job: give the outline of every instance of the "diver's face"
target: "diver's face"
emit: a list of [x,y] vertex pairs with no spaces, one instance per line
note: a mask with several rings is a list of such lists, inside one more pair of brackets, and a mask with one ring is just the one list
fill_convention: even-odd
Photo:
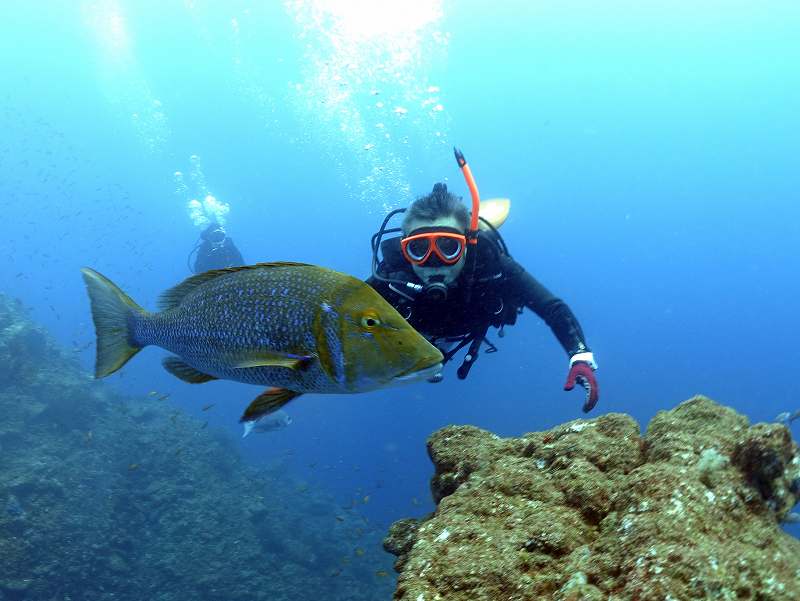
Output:
[[[439,282],[450,285],[458,278],[464,267],[466,254],[469,249],[465,249],[458,261],[450,265],[444,264],[434,255],[423,265],[412,264],[412,268],[417,277],[426,285],[435,282]],[[431,228],[427,231],[438,228],[456,229],[463,232],[462,226],[454,216],[439,217],[435,220],[413,220],[406,225],[408,230],[403,233],[407,236],[411,233],[422,228]]]
[[225,230],[220,226],[219,226],[214,229],[203,234],[204,239],[208,241],[214,248],[221,246],[225,242],[226,236]]

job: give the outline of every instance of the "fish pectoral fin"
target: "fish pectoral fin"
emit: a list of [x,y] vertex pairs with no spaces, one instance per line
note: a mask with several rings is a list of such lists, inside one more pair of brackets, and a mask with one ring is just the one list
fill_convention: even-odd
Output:
[[162,360],[162,365],[169,373],[186,382],[191,383],[203,383],[218,379],[218,378],[201,372],[192,367],[177,357],[167,357]]
[[265,350],[247,352],[238,353],[231,363],[231,367],[241,369],[259,367],[284,367],[296,370],[302,370],[307,368],[315,358],[309,355],[297,355]]
[[256,420],[262,416],[276,411],[295,398],[301,395],[301,393],[281,388],[272,387],[268,389],[254,399],[246,409],[240,419],[240,422],[248,422]]

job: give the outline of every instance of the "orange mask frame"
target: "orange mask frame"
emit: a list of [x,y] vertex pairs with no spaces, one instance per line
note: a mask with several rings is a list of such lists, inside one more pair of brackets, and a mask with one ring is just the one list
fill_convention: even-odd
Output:
[[[401,250],[404,257],[408,262],[414,265],[421,266],[425,264],[434,253],[444,265],[452,265],[458,262],[464,254],[467,242],[466,235],[451,232],[435,231],[422,233],[414,234],[406,237],[401,240]],[[456,254],[449,256],[442,252],[437,242],[442,238],[456,240],[459,244],[459,248]],[[428,243],[428,247],[425,253],[421,258],[417,258],[408,251],[408,246],[410,243],[419,240],[426,240]]]

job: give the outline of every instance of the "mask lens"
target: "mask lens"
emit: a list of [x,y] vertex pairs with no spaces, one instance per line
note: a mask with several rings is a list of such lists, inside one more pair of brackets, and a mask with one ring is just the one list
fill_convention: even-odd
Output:
[[416,239],[409,242],[406,248],[407,253],[415,260],[419,261],[423,259],[428,251],[430,243],[428,239]]
[[453,259],[459,255],[461,251],[461,243],[458,239],[447,237],[441,237],[436,240],[437,247],[441,254],[448,260]]

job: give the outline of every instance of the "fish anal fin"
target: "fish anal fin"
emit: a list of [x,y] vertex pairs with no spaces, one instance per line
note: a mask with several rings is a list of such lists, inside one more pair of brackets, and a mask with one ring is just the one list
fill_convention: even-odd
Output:
[[162,360],[163,367],[170,373],[180,379],[188,383],[203,383],[218,379],[217,377],[206,374],[192,367],[177,357],[167,357]]
[[268,389],[254,399],[246,409],[240,419],[240,422],[247,422],[256,420],[262,416],[276,411],[295,398],[301,395],[301,393],[281,388],[277,388],[273,387]]

